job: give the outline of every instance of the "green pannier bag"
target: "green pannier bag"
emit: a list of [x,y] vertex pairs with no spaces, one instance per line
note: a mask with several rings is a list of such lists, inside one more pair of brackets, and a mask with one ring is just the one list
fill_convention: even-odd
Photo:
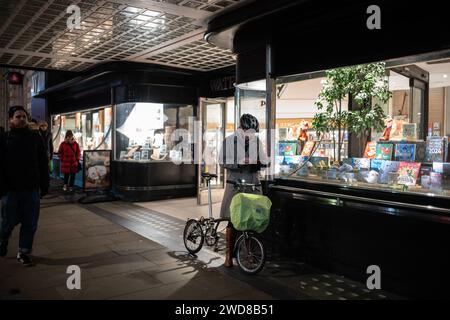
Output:
[[268,197],[259,194],[241,193],[237,193],[232,199],[230,206],[230,211],[231,221],[234,228],[240,231],[253,231],[260,233],[266,229],[269,223],[270,217],[270,211],[272,203]]

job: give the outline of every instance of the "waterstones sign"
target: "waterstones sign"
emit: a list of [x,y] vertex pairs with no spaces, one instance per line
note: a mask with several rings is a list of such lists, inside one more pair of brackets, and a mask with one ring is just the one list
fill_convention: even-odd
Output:
[[212,93],[223,92],[223,91],[234,90],[235,77],[234,75],[232,76],[228,76],[216,79],[210,80],[210,89]]

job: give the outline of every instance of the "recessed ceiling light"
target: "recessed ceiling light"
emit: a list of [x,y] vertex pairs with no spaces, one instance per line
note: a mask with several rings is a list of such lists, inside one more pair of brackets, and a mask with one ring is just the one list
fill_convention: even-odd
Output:
[[447,74],[444,74],[443,77],[446,78],[447,78]]

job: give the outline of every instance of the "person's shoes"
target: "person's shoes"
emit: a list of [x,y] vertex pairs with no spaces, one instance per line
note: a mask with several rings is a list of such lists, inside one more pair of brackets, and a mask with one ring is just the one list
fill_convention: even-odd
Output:
[[18,262],[25,266],[34,266],[34,263],[30,255],[19,252],[17,256],[17,258]]
[[67,185],[64,185],[63,187],[63,191],[67,191],[68,189]]
[[0,242],[0,257],[5,257],[7,253],[8,241],[9,240],[4,240]]

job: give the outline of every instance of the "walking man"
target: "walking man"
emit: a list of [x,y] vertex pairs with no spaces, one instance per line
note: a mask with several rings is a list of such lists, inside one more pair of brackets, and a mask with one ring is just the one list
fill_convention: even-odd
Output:
[[31,256],[34,236],[37,229],[40,206],[40,199],[48,192],[49,180],[47,155],[41,138],[36,130],[30,130],[28,126],[28,112],[21,106],[14,106],[9,109],[9,117],[10,131],[4,133],[0,142],[0,188],[2,199],[1,221],[0,228],[0,257],[6,256],[8,247],[8,241],[15,226],[21,223],[19,243],[19,251],[16,259],[25,266],[34,265]]

